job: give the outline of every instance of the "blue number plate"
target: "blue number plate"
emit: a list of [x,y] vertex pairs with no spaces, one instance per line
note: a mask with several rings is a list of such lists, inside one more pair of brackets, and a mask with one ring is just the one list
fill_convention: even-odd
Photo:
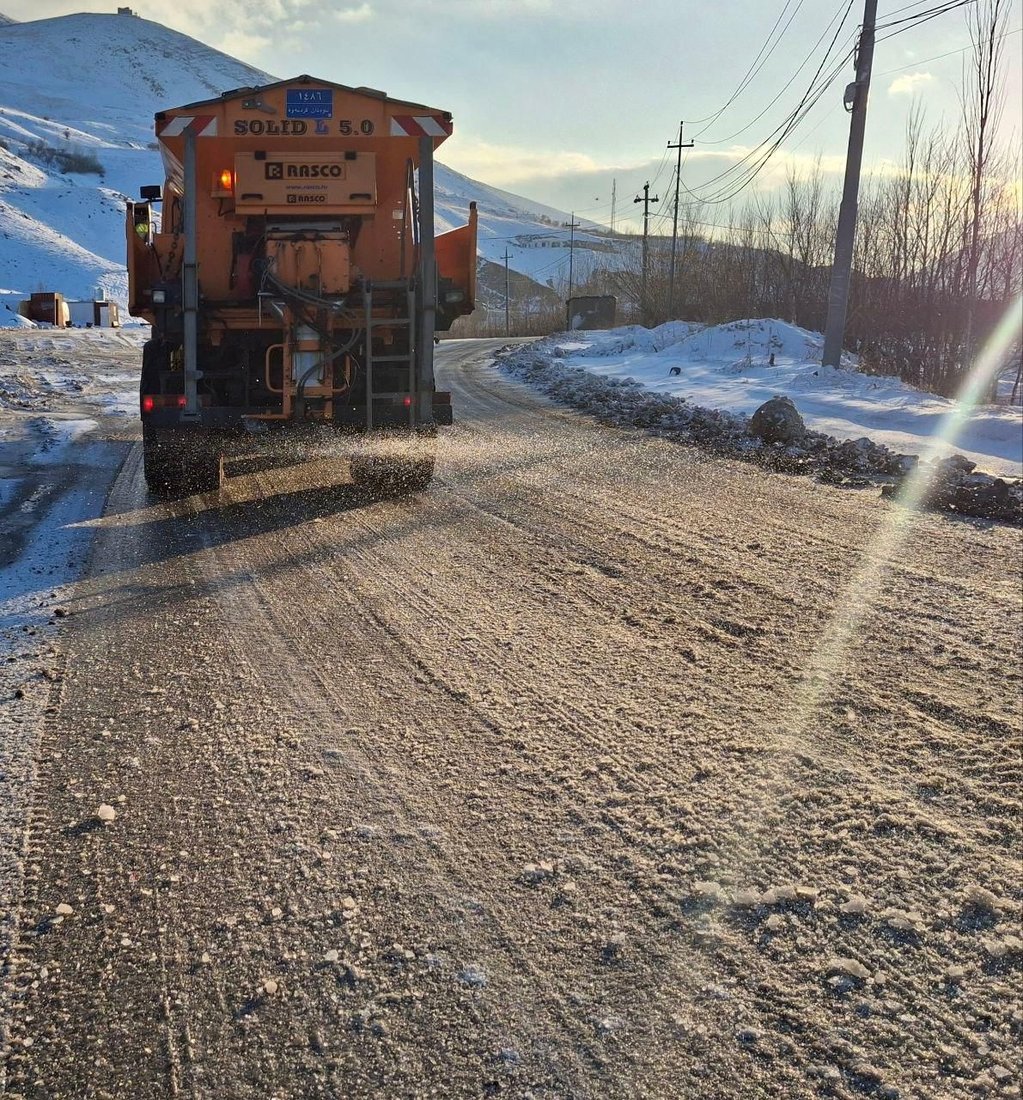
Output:
[[313,90],[305,89],[288,89],[286,95],[286,114],[288,118],[309,118],[332,119],[333,95],[332,90],[324,89]]

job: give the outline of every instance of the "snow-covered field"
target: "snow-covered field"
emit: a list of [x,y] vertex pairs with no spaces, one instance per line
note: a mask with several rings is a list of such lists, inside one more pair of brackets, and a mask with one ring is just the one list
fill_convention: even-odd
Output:
[[950,414],[959,412],[958,403],[917,389],[894,378],[868,375],[857,371],[855,357],[846,356],[841,369],[821,367],[822,336],[778,320],[755,319],[711,327],[674,321],[649,331],[637,325],[597,332],[578,332],[550,338],[538,348],[554,361],[610,379],[633,379],[652,392],[685,399],[693,405],[747,416],[776,394],[790,396],[809,428],[846,441],[865,437],[900,453],[939,457],[962,453],[986,473],[1014,477],[1023,475],[1023,408],[984,404],[967,411],[954,437],[944,435]]

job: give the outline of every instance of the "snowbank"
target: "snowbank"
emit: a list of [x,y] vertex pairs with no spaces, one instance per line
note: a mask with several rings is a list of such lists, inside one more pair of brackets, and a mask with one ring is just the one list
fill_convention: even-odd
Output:
[[0,329],[31,328],[37,327],[32,322],[13,311],[0,305]]
[[[502,369],[553,398],[617,427],[635,427],[721,455],[749,460],[773,470],[813,476],[823,482],[847,488],[876,488],[911,505],[1023,524],[1023,480],[1010,481],[976,469],[978,462],[962,453],[964,435],[976,447],[992,444],[978,456],[988,469],[1009,466],[1019,469],[1023,437],[1020,410],[990,405],[960,414],[955,403],[928,395],[900,383],[859,374],[846,359],[839,370],[819,367],[820,337],[780,322],[756,321],[706,328],[676,324],[649,331],[634,327],[587,334],[560,334],[535,343],[505,349],[500,357]],[[790,410],[796,397],[809,425],[792,410],[795,423],[775,441],[747,415],[780,393]],[[950,423],[966,422],[965,432],[947,430]],[[846,429],[839,434],[820,429],[838,423]],[[879,422],[886,426],[880,431],[865,426]],[[910,444],[905,447],[889,446],[891,440]]]
[[841,369],[821,367],[822,336],[779,320],[756,319],[709,327],[675,321],[651,330],[633,326],[600,332],[563,334],[543,342],[550,356],[607,379],[632,379],[651,392],[684,399],[694,405],[748,416],[774,395],[790,396],[810,429],[844,440],[865,438],[905,454],[945,456],[961,452],[983,470],[1001,476],[1019,477],[1023,472],[1023,411],[1019,407],[981,406],[969,411],[955,439],[940,439],[948,415],[957,410],[957,402],[919,390],[894,378],[872,376],[857,371],[855,357],[845,354]]

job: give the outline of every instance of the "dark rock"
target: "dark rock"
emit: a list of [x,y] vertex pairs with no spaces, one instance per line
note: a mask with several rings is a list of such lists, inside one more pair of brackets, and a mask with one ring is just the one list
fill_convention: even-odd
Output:
[[777,396],[767,401],[754,412],[749,423],[749,433],[769,443],[789,443],[801,440],[806,434],[805,424],[796,407],[789,397]]
[[954,454],[951,456],[941,460],[937,463],[938,469],[944,472],[970,474],[976,469],[976,464],[961,454]]

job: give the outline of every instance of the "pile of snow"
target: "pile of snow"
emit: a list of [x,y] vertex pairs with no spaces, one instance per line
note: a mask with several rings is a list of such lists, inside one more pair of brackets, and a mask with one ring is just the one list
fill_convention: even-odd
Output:
[[[748,459],[774,470],[812,475],[825,482],[849,488],[880,487],[884,496],[902,496],[904,487],[913,503],[955,513],[1023,523],[1023,480],[1010,481],[975,468],[1017,476],[1023,465],[1023,410],[996,405],[968,409],[890,379],[875,378],[858,372],[849,356],[838,370],[819,367],[821,337],[782,322],[764,320],[709,327],[676,323],[650,331],[635,326],[603,332],[560,334],[532,344],[506,349],[500,358],[502,369],[554,398],[616,426],[638,428],[719,454]],[[759,430],[754,410],[784,405],[790,412],[785,433]],[[970,447],[979,462],[961,452]]]
[[685,399],[693,405],[748,416],[774,395],[790,396],[810,429],[844,440],[866,439],[907,455],[962,453],[984,471],[1017,478],[1023,474],[1023,410],[1002,405],[980,406],[968,411],[954,440],[940,439],[948,417],[959,408],[955,401],[922,391],[895,378],[867,375],[856,369],[856,357],[846,354],[841,368],[821,367],[822,336],[779,320],[757,319],[712,326],[672,322],[649,331],[637,325],[601,332],[562,334],[544,343],[552,358],[611,380],[633,379],[651,393]]
[[7,303],[4,299],[4,291],[0,290],[0,329],[27,328],[37,327],[32,322],[20,315],[17,311],[17,301],[21,299],[12,295]]

